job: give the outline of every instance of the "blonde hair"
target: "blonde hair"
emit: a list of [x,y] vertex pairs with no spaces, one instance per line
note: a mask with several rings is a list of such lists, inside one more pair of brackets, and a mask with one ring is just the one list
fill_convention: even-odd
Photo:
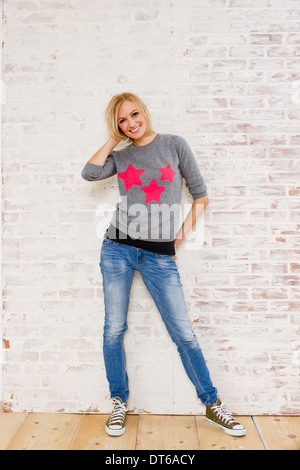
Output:
[[150,114],[146,106],[140,98],[136,95],[132,93],[128,92],[123,92],[125,93],[118,94],[112,97],[106,109],[105,114],[105,118],[109,134],[112,137],[116,140],[128,140],[132,142],[135,140],[125,135],[123,131],[119,128],[118,121],[118,114],[120,107],[122,103],[128,100],[133,102],[140,110],[144,114],[147,124],[147,128],[146,133],[153,132],[152,126],[152,122]]

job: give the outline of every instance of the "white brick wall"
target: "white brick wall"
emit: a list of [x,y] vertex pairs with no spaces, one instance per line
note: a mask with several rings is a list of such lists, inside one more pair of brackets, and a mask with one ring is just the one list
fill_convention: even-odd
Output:
[[[3,108],[3,390],[5,409],[15,411],[93,411],[108,412],[111,408],[102,355],[102,329],[104,310],[99,263],[102,229],[98,207],[102,202],[116,203],[118,199],[116,178],[97,183],[86,183],[80,176],[81,168],[107,138],[103,113],[109,98],[116,93],[128,90],[139,94],[149,106],[157,132],[180,134],[190,142],[209,189],[210,204],[204,216],[205,244],[197,251],[186,250],[186,243],[179,248],[178,262],[189,312],[216,386],[232,411],[241,414],[300,414],[299,380],[300,344],[299,336],[300,210],[300,67],[300,5],[298,0],[131,0],[125,2],[108,0],[5,0],[3,20],[3,76],[7,100]],[[203,413],[202,408],[184,372],[175,347],[167,335],[155,306],[137,272],[132,290],[126,346],[131,392],[129,408],[139,412],[164,413]],[[184,201],[191,202],[185,188]]]

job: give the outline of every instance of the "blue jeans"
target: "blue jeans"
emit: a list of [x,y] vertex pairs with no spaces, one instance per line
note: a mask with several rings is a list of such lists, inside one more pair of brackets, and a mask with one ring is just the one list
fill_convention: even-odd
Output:
[[169,255],[163,255],[120,243],[109,239],[104,238],[101,251],[100,265],[103,281],[103,286],[105,310],[105,319],[103,339],[103,348],[106,373],[109,384],[111,397],[119,396],[126,403],[129,395],[128,377],[126,370],[126,362],[123,341],[124,335],[127,329],[127,317],[130,293],[135,270],[138,270],[160,313],[169,335],[176,345],[187,375],[195,386],[197,395],[203,404],[210,405],[217,401],[217,390],[213,386],[206,363],[196,337],[192,329],[188,315],[177,265],[175,259]]

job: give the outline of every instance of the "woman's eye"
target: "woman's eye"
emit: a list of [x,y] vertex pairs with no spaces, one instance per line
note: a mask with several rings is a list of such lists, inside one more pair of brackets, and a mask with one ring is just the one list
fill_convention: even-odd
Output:
[[[136,116],[140,113],[139,112],[135,112],[131,115],[135,117]],[[119,121],[119,124],[122,124],[124,121],[124,119],[123,119]]]

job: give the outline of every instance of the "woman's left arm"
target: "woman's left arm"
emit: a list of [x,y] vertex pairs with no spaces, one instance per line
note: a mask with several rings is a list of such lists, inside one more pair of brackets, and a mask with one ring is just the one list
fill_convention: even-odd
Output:
[[[176,238],[174,242],[175,250],[176,251],[179,245],[183,239],[192,228],[195,224],[197,220],[209,203],[208,195],[200,198],[194,199],[193,205],[176,236]],[[175,257],[176,260],[176,254]]]

